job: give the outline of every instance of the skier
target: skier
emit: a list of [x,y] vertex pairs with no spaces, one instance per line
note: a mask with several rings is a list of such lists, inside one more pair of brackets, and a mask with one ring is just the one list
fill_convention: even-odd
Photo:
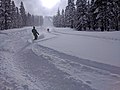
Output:
[[32,32],[34,36],[34,40],[37,40],[39,34],[35,28],[35,26],[33,26]]
[[49,28],[48,27],[47,32],[49,32]]

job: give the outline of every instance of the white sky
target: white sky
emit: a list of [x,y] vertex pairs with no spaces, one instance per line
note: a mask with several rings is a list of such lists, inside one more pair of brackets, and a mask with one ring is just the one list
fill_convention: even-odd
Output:
[[67,4],[67,0],[60,0],[60,2],[56,4],[53,8],[49,9],[44,7],[42,4],[41,0],[14,0],[17,6],[19,7],[20,6],[20,2],[23,1],[24,3],[25,9],[26,7],[26,12],[28,12],[35,15],[43,15],[48,16],[56,14],[56,13],[58,9],[58,8],[63,9],[65,9],[65,7]]

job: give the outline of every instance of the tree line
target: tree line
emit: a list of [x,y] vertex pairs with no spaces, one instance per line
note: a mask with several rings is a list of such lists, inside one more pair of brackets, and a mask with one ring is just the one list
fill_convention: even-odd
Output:
[[68,0],[68,4],[65,9],[65,11],[63,8],[61,12],[58,8],[58,10],[57,14],[53,17],[53,22],[54,26],[59,27],[67,27],[74,28],[79,31],[84,30],[94,30],[94,31],[98,30],[105,31],[116,30],[116,31],[120,30],[120,4],[119,0],[90,0],[92,1],[86,0],[77,0],[76,2],[73,0]]
[[39,16],[30,14],[31,13],[26,13],[26,12],[23,2],[20,3],[20,7],[19,8],[17,7],[16,6],[14,1],[8,0],[0,0],[0,30],[10,29],[15,28],[19,28],[27,26],[38,26],[43,24],[43,16]]

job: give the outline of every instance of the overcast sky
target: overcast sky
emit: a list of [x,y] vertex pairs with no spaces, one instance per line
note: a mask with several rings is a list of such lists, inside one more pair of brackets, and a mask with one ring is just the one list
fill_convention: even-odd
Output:
[[64,9],[67,4],[67,0],[60,0],[60,2],[56,4],[53,8],[49,9],[44,7],[43,6],[41,2],[41,0],[14,0],[17,6],[19,7],[20,6],[20,2],[23,1],[26,11],[27,12],[28,12],[35,15],[41,15],[48,16],[56,14],[56,13],[59,7],[61,10],[63,7]]

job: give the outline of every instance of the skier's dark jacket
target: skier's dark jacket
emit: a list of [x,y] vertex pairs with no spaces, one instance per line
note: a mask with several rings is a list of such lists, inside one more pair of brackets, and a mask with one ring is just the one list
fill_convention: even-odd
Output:
[[36,37],[37,33],[39,36],[39,34],[35,28],[34,29],[33,27],[32,32]]

